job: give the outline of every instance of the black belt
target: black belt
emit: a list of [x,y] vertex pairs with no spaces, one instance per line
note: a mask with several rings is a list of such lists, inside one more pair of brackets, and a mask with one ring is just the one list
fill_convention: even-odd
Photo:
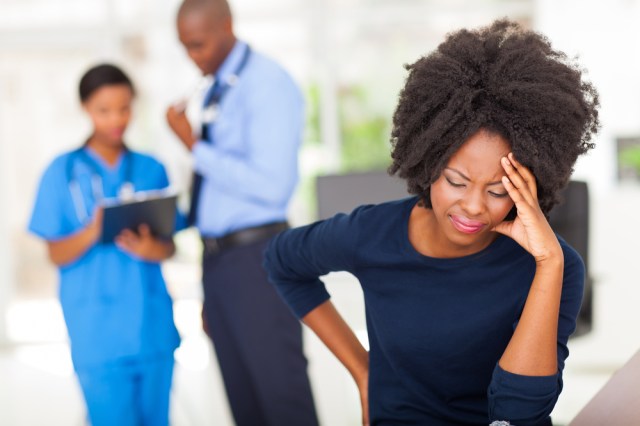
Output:
[[223,251],[236,247],[249,245],[259,241],[265,240],[289,228],[287,222],[278,222],[242,229],[217,238],[207,237],[202,237],[204,255],[215,255]]

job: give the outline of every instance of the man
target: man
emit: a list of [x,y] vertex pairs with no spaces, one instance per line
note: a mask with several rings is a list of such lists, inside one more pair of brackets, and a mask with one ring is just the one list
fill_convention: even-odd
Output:
[[179,8],[177,22],[179,37],[189,56],[204,75],[213,75],[214,82],[205,97],[202,112],[202,134],[195,136],[184,112],[176,106],[168,108],[167,119],[170,126],[194,158],[195,178],[189,219],[199,229],[203,242],[204,325],[214,344],[233,415],[237,424],[251,426],[318,425],[303,353],[301,326],[268,282],[262,266],[263,251],[270,237],[286,228],[286,209],[297,180],[297,155],[303,128],[303,99],[297,86],[282,68],[234,37],[231,14],[227,0],[185,0]]

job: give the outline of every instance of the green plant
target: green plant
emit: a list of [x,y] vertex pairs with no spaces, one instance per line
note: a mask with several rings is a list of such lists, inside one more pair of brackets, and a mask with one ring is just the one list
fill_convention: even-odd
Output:
[[640,176],[640,146],[631,146],[633,147],[628,147],[620,151],[619,156],[620,165],[634,169],[637,176]]
[[375,110],[364,87],[360,86],[351,86],[340,91],[338,100],[339,104],[339,113],[341,132],[341,172],[348,172],[385,169],[390,163],[389,122],[385,115]]

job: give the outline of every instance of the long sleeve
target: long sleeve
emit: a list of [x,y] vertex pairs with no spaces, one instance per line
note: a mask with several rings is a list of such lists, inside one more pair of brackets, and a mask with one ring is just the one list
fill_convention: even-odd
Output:
[[278,292],[290,307],[296,316],[301,318],[320,304],[329,299],[329,295],[319,277],[333,271],[353,271],[358,237],[357,232],[357,213],[349,215],[340,214],[330,219],[299,228],[286,231],[273,238],[267,247],[264,265],[268,273],[270,282],[275,285]]
[[551,413],[562,390],[562,372],[569,353],[567,346],[568,337],[575,331],[577,317],[582,300],[585,276],[584,264],[578,254],[565,244],[562,245],[565,256],[565,267],[559,317],[557,350],[558,356],[558,372],[550,376],[533,377],[518,375],[505,371],[496,365],[488,391],[490,420],[507,420],[514,424],[521,425],[531,425],[548,424],[548,418]]

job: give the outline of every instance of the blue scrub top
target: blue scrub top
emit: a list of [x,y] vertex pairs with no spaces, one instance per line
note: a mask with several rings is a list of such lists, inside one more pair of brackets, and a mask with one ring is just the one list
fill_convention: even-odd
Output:
[[[70,339],[72,359],[76,368],[106,363],[132,357],[147,357],[170,353],[179,345],[179,336],[173,321],[172,301],[167,292],[159,263],[139,260],[122,251],[114,244],[96,244],[73,263],[60,267],[60,300]],[[92,186],[92,176],[100,174],[105,198],[116,196],[125,179],[133,184],[135,191],[162,189],[168,186],[167,174],[162,164],[149,156],[130,151],[122,155],[114,166],[110,166],[89,148],[83,148],[82,152],[74,151],[60,155],[47,168],[41,180],[28,230],[46,240],[55,240],[67,237],[83,228],[81,203],[74,203],[70,188],[70,178],[78,182],[86,208],[91,216],[95,206],[96,190]]]

